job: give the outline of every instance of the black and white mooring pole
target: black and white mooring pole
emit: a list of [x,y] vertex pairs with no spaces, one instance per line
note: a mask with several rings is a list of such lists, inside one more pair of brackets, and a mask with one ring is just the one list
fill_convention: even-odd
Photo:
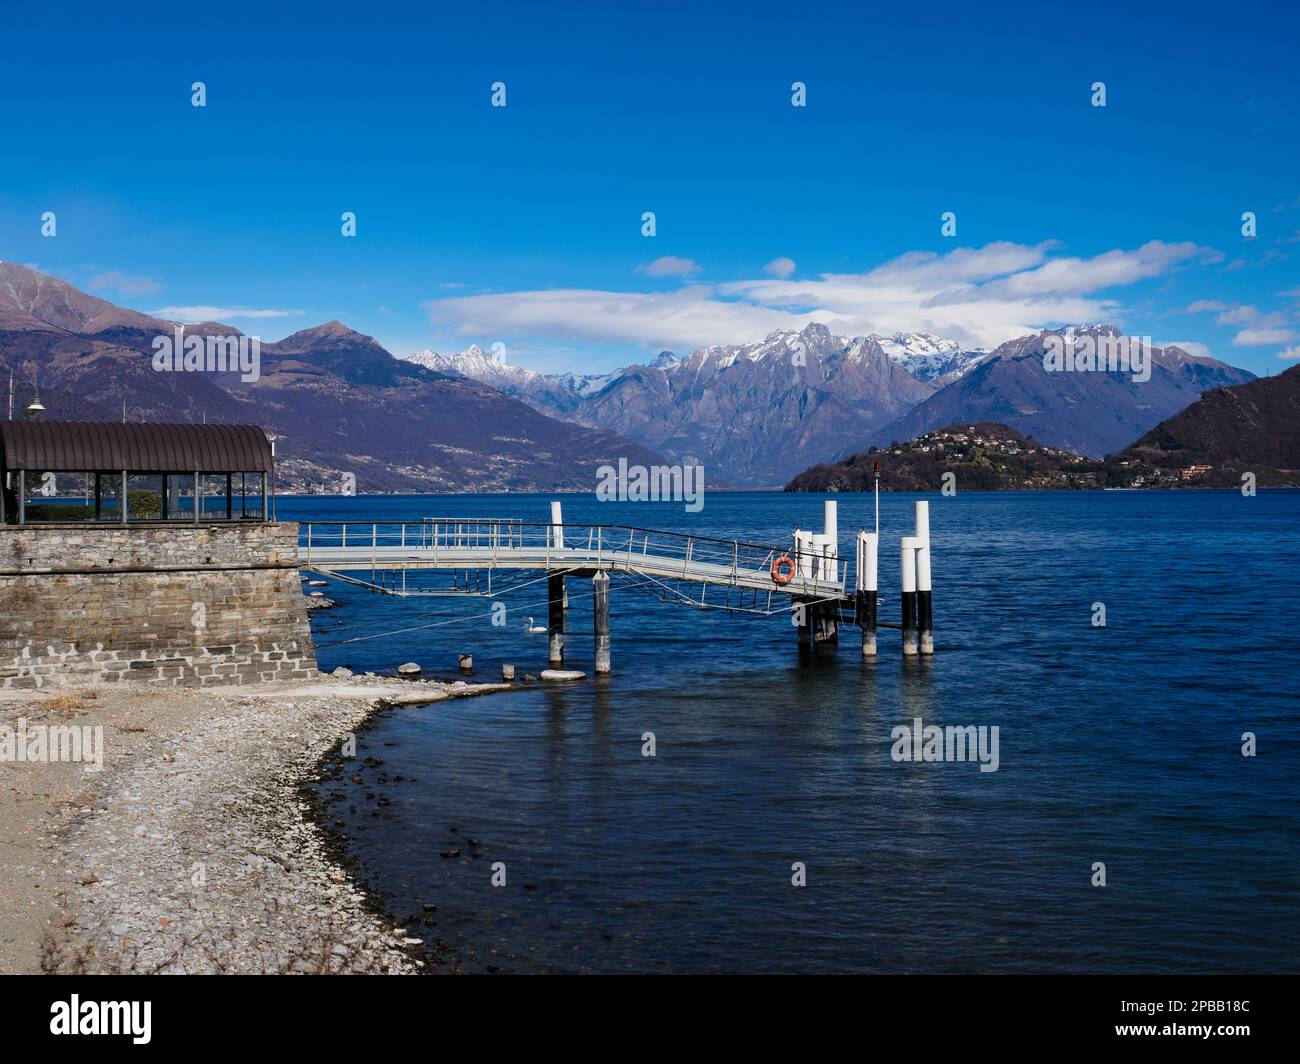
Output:
[[922,655],[933,655],[934,645],[932,626],[931,565],[928,501],[916,501],[915,507],[916,571],[917,603],[917,626],[919,630],[919,650]]
[[917,540],[915,536],[905,536],[900,538],[901,625],[902,633],[902,652],[905,657],[915,656],[918,652],[917,612],[917,575],[916,566]]
[[875,659],[877,651],[878,566],[880,465],[878,461],[874,465],[874,532],[859,531],[857,545],[856,570],[857,583],[855,601],[856,620],[860,628],[862,657]]
[[902,624],[902,648],[904,656],[933,655],[930,547],[928,501],[916,501],[914,535],[900,538],[900,569]]
[[[566,579],[561,572],[548,572],[547,580],[548,594],[548,664],[553,667],[562,667],[564,662],[565,630],[565,616],[567,601]],[[549,532],[550,550],[559,555],[564,549],[562,505],[559,501],[551,501],[551,524]]]
[[878,533],[871,533],[864,530],[858,532],[857,543],[856,570],[855,619],[861,631],[861,649],[864,658],[875,658],[877,651],[878,548]]

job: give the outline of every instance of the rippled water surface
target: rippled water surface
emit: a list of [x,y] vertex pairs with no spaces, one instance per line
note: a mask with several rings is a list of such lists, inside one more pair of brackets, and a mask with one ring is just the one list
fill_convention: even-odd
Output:
[[[1260,971],[1300,969],[1300,837],[1296,806],[1300,743],[1300,492],[1185,492],[931,495],[937,651],[932,661],[903,663],[896,632],[881,631],[878,662],[862,663],[856,628],[842,628],[840,645],[801,661],[789,616],[741,616],[662,603],[654,590],[618,576],[611,591],[614,675],[561,688],[531,685],[509,693],[386,712],[363,734],[359,762],[324,790],[365,880],[401,918],[431,910],[417,932],[446,944],[445,958],[469,971]],[[348,586],[325,589],[342,605],[313,619],[321,666],[387,671],[410,659],[435,676],[453,676],[458,652],[473,652],[477,679],[497,679],[502,661],[534,674],[546,666],[546,636],[525,633],[525,616],[546,617],[544,583],[505,594],[507,625],[493,627],[489,598],[391,598]],[[788,543],[792,527],[820,528],[820,497],[713,493],[697,515],[670,504],[599,504],[589,496],[564,498],[565,518]],[[484,515],[547,521],[546,496],[282,498],[281,518],[372,520]],[[982,774],[974,764],[895,763],[890,729],[919,717],[927,724],[999,726],[999,770]],[[897,619],[897,536],[911,531],[911,495],[882,499],[881,617]],[[570,579],[569,665],[591,671],[590,581]],[[851,552],[852,530],[872,522],[870,496],[839,496],[841,550]],[[1258,736],[1258,757],[1241,756],[1244,731]],[[492,863],[505,862],[506,886],[491,887]],[[806,864],[807,887],[791,886],[793,863]],[[643,732],[654,732],[658,756],[643,757]],[[1106,887],[1091,886],[1094,862],[1106,864]],[[1092,626],[1093,603],[1105,603],[1107,627]]]

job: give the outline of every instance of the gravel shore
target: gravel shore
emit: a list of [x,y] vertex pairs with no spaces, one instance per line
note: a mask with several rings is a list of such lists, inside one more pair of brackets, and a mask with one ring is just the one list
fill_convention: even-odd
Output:
[[411,973],[421,970],[418,938],[384,922],[330,856],[299,789],[317,776],[319,763],[381,705],[440,700],[502,689],[507,685],[412,683],[372,678],[322,679],[311,686],[268,685],[254,689],[65,691],[53,698],[0,701],[0,723],[10,728],[73,725],[103,726],[103,771],[77,763],[0,763],[6,784],[0,797],[0,842],[7,855],[0,872],[0,972],[344,972]]

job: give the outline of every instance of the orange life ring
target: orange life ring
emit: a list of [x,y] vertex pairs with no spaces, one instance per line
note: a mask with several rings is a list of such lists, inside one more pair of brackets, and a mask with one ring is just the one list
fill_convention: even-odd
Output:
[[788,555],[783,555],[775,560],[771,567],[771,576],[774,582],[780,585],[789,584],[795,576],[796,568],[794,561]]

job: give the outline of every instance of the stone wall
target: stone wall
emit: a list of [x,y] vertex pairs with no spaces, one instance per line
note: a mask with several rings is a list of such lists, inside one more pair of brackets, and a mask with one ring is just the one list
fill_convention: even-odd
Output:
[[318,676],[297,562],[297,524],[260,523],[159,527],[86,525],[0,526],[0,688],[26,688],[106,682],[139,683],[157,686],[202,686]]

